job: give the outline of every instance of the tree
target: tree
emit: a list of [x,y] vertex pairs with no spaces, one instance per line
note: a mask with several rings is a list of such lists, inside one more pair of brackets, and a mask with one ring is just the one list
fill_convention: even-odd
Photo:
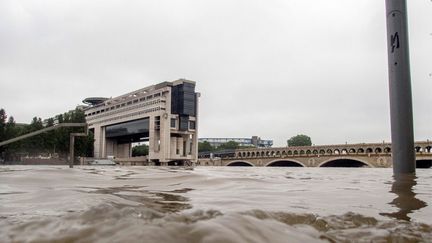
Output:
[[198,145],[198,151],[201,152],[210,152],[214,150],[214,149],[208,141],[203,141],[205,142],[199,142]]
[[7,116],[5,111],[4,109],[0,109],[0,141],[2,141],[6,139],[5,136],[5,129]]
[[294,136],[287,140],[288,145],[289,147],[296,146],[311,146],[312,144],[311,138],[309,136],[301,134]]
[[221,144],[218,148],[218,150],[226,150],[235,149],[239,148],[239,144],[237,142],[233,141],[229,141],[229,142]]
[[143,145],[139,145],[132,148],[132,157],[143,156],[149,155],[148,154],[149,149],[148,145],[144,144]]
[[[74,128],[61,128],[31,137],[0,147],[0,156],[8,157],[12,157],[18,153],[28,153],[36,155],[43,153],[58,153],[62,157],[66,157],[69,152],[69,148],[70,132],[83,132],[82,128],[76,127]],[[0,141],[9,139],[36,131],[54,125],[54,119],[48,119],[46,125],[44,126],[41,118],[34,117],[29,125],[17,124],[12,116],[8,119],[4,109],[0,109]],[[76,137],[75,144],[76,156],[87,156],[89,157],[93,155],[93,147],[94,137],[92,133],[89,133],[89,136],[83,137]],[[74,111],[70,111],[56,117],[59,123],[85,123],[85,118],[84,111],[76,108]]]

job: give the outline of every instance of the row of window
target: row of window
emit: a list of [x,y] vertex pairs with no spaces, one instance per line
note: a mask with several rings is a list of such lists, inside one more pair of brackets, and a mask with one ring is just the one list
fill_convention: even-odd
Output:
[[[152,95],[151,95],[138,99],[130,100],[130,101],[115,105],[95,111],[91,113],[86,114],[85,116],[90,116],[106,112],[112,110],[117,109],[134,104],[148,100],[162,96],[161,95],[161,93],[157,93]],[[149,105],[156,104],[157,102],[155,101],[151,101],[153,102],[148,102],[144,104],[144,106]],[[165,102],[164,99],[163,102]]]
[[[195,130],[196,128],[196,122],[194,121],[188,121],[188,130]],[[171,122],[170,124],[171,128],[177,128],[177,119],[175,118],[171,118]],[[185,126],[184,124],[183,126]]]
[[[113,121],[129,117],[131,117],[144,114],[158,111],[162,110],[166,110],[165,109],[164,107],[154,107],[156,108],[152,108],[137,112],[125,115],[119,116],[112,118],[99,121],[97,123],[101,123]],[[89,123],[89,126],[91,126],[95,124],[95,123]]]
[[[111,108],[107,108],[102,111],[97,111],[87,115],[86,114],[87,120],[100,118],[101,117],[114,114],[120,112],[118,111],[107,113],[105,113],[111,110]],[[163,102],[165,102],[165,100],[161,100],[159,99],[153,101],[140,104],[140,105],[123,108],[121,111],[125,111],[135,109],[142,107],[153,105]],[[103,115],[100,113],[104,113]],[[99,116],[94,116],[97,115]],[[121,107],[123,107],[122,105]],[[115,107],[114,109],[116,109]]]

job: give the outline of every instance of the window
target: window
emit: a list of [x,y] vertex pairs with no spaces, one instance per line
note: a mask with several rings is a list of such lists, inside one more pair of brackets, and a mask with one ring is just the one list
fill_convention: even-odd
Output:
[[189,117],[187,116],[180,116],[179,119],[180,117],[179,122],[180,120],[179,125],[179,130],[182,131],[187,131],[188,129],[189,121]]
[[189,121],[189,129],[195,130],[196,126],[196,125],[195,121]]
[[171,118],[171,128],[175,128],[176,126],[176,119],[175,118]]

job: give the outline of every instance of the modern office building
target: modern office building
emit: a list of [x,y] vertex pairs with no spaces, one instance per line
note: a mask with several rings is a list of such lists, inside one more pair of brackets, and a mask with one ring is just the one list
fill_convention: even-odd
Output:
[[187,161],[196,162],[197,156],[198,101],[199,93],[195,92],[195,82],[183,79],[170,82],[164,82],[144,88],[113,98],[103,98],[99,97],[87,98],[83,102],[89,105],[84,111],[89,128],[94,134],[94,158],[105,158],[112,156],[119,158],[126,158],[131,156],[131,144],[136,142],[149,141],[149,153],[148,158],[150,162],[163,164],[172,161]]
[[240,145],[238,146],[247,147],[271,147],[273,144],[273,140],[261,140],[261,138],[257,136],[253,136],[250,138],[199,138],[199,142],[207,142],[214,147],[218,147],[222,144],[232,141],[237,143]]

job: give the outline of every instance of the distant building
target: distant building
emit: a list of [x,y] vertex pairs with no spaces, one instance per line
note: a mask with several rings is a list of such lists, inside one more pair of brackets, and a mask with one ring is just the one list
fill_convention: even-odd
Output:
[[199,142],[207,142],[214,147],[218,147],[222,144],[232,141],[237,143],[242,147],[252,147],[250,146],[257,147],[271,147],[273,144],[273,140],[262,140],[260,137],[256,136],[252,136],[252,138],[198,138]]

